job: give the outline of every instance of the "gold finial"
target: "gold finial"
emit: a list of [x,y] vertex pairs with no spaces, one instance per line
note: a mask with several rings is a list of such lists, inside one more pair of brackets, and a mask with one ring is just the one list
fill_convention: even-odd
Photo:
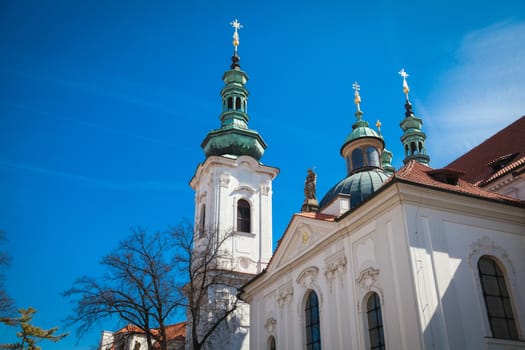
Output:
[[236,18],[234,21],[230,22],[230,24],[235,30],[233,36],[233,44],[235,52],[237,52],[237,48],[239,45],[239,37],[238,30],[244,27],[242,25]]
[[407,101],[409,101],[409,99],[408,94],[410,90],[407,82],[406,79],[409,75],[404,69],[403,67],[402,69],[399,73],[403,78],[403,91],[406,96]]
[[380,131],[380,129],[382,124],[378,119],[376,123],[377,124],[375,124],[379,131]]
[[361,99],[359,93],[360,87],[356,80],[352,85],[352,87],[354,90],[354,103],[356,104],[357,108],[357,112],[361,112],[360,107]]

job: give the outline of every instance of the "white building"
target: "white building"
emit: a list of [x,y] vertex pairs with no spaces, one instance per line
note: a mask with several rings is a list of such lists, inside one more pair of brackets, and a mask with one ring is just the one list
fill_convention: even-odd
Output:
[[[481,349],[525,349],[525,271],[525,201],[524,180],[525,146],[508,135],[524,141],[525,125],[523,117],[477,153],[457,160],[450,167],[439,169],[429,167],[430,156],[426,152],[422,120],[414,115],[408,96],[408,85],[403,81],[407,96],[401,138],[405,152],[404,166],[396,172],[390,163],[392,158],[380,133],[370,128],[362,116],[358,86],[355,87],[356,121],[340,149],[347,166],[347,174],[318,202],[315,193],[315,175],[310,171],[306,185],[303,212],[294,214],[272,257],[272,182],[279,170],[259,163],[266,145],[258,133],[248,128],[246,73],[240,69],[234,34],[235,52],[231,69],[223,75],[221,127],[209,133],[201,145],[207,158],[197,169],[190,184],[195,191],[195,224],[197,236],[219,238],[229,235],[222,264],[245,283],[240,296],[250,305],[241,305],[235,326],[220,330],[209,348],[234,349]],[[208,302],[214,303],[220,293],[235,294],[234,289],[210,290]],[[472,160],[490,168],[477,178],[479,171],[469,165]]]
[[[319,211],[299,213],[293,216],[266,270],[243,287],[242,298],[250,304],[250,349],[525,349],[525,270],[525,202],[483,189],[462,179],[463,172],[451,168],[433,169],[428,166],[429,157],[425,150],[425,135],[421,130],[422,120],[414,116],[407,99],[405,118],[401,123],[406,154],[405,166],[391,176],[381,168],[389,168],[388,152],[383,149],[382,137],[363,122],[358,105],[357,119],[340,152],[347,162],[347,176],[332,188],[321,201]],[[499,185],[506,193],[523,195],[523,169],[525,150],[520,141],[504,138],[508,131],[489,144],[505,143],[518,148],[510,152],[512,159],[486,178],[492,179],[511,176],[513,187]],[[523,140],[525,118],[508,127]],[[495,159],[510,153],[502,147],[501,151],[494,150]],[[461,160],[453,163],[459,167]]]

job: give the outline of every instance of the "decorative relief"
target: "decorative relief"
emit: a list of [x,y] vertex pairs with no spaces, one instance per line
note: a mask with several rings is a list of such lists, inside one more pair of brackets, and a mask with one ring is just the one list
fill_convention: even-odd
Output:
[[264,195],[268,195],[270,191],[271,187],[267,182],[266,184],[262,184],[260,187],[261,194]]
[[272,333],[275,331],[276,327],[276,325],[277,321],[273,318],[268,318],[265,322],[264,326],[266,330],[268,333]]
[[304,233],[303,231],[302,237],[302,241],[303,245],[306,245],[308,242],[310,238],[310,234],[309,233],[305,231]]
[[230,182],[230,174],[222,174],[220,177],[220,186],[223,187],[228,187],[228,186]]
[[[470,253],[468,258],[470,269],[477,269],[477,261],[480,256],[485,255],[491,255],[497,257],[505,262],[505,264],[513,275],[515,274],[514,268],[508,255],[507,251],[487,236],[485,236],[480,238],[474,242],[470,246]],[[476,257],[476,259],[473,258]]]
[[279,306],[281,308],[286,304],[291,302],[293,297],[293,287],[291,286],[287,286],[280,289],[279,290],[277,294],[277,302]]
[[317,267],[312,266],[304,270],[298,277],[296,281],[300,285],[307,289],[317,280],[317,278],[319,270]]
[[330,291],[332,291],[333,284],[337,276],[340,280],[342,287],[343,285],[343,275],[346,270],[347,260],[346,255],[340,255],[336,257],[328,260],[325,269],[324,274],[328,282],[330,287]]
[[356,281],[361,288],[367,291],[370,291],[373,286],[377,287],[377,281],[378,275],[380,271],[371,267],[369,267],[361,272],[356,280]]

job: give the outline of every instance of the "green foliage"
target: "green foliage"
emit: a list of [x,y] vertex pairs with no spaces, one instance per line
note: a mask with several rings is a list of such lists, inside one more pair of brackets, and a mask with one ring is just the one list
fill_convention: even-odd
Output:
[[19,342],[10,344],[0,344],[0,349],[23,350],[40,350],[41,348],[35,344],[43,340],[48,340],[56,342],[67,336],[68,333],[56,335],[55,333],[58,329],[58,327],[54,327],[50,329],[46,330],[31,324],[33,316],[36,312],[36,309],[30,307],[26,309],[19,309],[20,317],[10,318],[12,317],[4,317],[0,318],[0,322],[8,326],[19,326],[21,331],[17,332],[17,336],[20,340]]

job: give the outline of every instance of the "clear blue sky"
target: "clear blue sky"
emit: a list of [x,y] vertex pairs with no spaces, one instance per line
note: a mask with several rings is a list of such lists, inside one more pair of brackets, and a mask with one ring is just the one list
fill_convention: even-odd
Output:
[[[353,1],[261,1],[250,4],[245,1],[6,1],[0,2],[0,229],[6,231],[9,242],[2,247],[12,256],[12,264],[5,272],[8,291],[20,307],[33,306],[39,310],[35,323],[43,327],[60,326],[72,307],[61,295],[79,275],[99,275],[99,260],[130,233],[129,228],[141,226],[151,230],[164,230],[193,215],[193,193],[188,184],[198,164],[205,159],[199,145],[209,130],[219,127],[221,75],[229,66],[232,50],[230,21],[237,17],[244,26],[240,33],[241,66],[248,74],[250,127],[259,131],[269,146],[261,161],[282,170],[274,185],[274,241],[280,238],[292,214],[301,208],[306,170],[315,166],[318,174],[318,198],[346,174],[338,151],[355,118],[351,84],[356,80],[360,83],[364,118],[373,124],[380,118],[387,146],[394,154],[394,167],[402,164],[399,123],[404,113],[401,79],[397,73],[403,67],[408,71],[414,112],[423,119],[432,166],[441,167],[525,113],[525,3],[521,0],[489,1]],[[117,329],[121,324],[103,324],[76,345],[74,335],[57,344],[43,343],[44,349],[89,349],[97,344],[101,329]],[[8,340],[7,332],[0,326],[0,340]]]

